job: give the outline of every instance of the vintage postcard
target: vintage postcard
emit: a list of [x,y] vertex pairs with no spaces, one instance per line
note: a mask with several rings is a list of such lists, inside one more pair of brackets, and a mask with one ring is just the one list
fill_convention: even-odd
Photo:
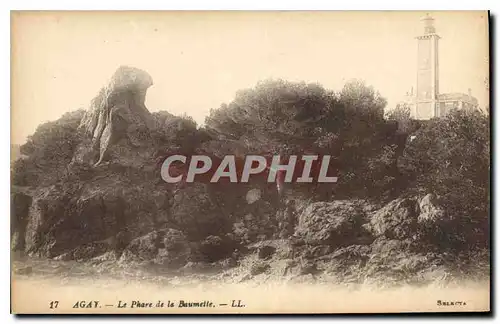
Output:
[[12,11],[11,24],[11,312],[15,314],[244,314],[490,312],[490,216],[489,11],[128,11]]

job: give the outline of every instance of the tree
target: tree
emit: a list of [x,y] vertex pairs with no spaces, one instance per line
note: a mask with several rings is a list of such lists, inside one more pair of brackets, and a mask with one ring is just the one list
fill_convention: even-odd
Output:
[[237,92],[235,99],[230,104],[224,104],[218,109],[212,111],[205,121],[206,127],[214,129],[234,139],[239,139],[248,143],[249,150],[266,151],[270,153],[278,152],[286,145],[291,146],[298,145],[306,138],[312,137],[317,120],[325,116],[325,112],[335,98],[333,94],[317,84],[295,83],[279,80],[268,80],[258,83],[254,89],[247,89]]
[[356,110],[361,110],[365,113],[369,113],[376,118],[382,118],[384,113],[384,109],[387,103],[386,99],[382,97],[378,91],[375,91],[373,87],[367,86],[365,82],[360,80],[351,80],[345,84],[340,94],[340,100]]
[[68,165],[72,159],[74,151],[80,140],[78,127],[84,114],[84,110],[78,110],[73,112],[69,112],[63,115],[60,119],[40,125],[33,135],[29,136],[27,142],[21,146],[20,152],[27,157],[17,160],[13,165],[13,185],[37,185],[41,182],[51,183],[57,181],[66,170]]
[[318,84],[297,83],[280,80],[268,80],[257,84],[256,88],[239,91],[233,101],[228,104],[223,104],[218,110],[212,110],[205,122],[207,128],[216,130],[229,138],[247,144],[247,153],[288,155],[309,152],[316,154],[327,154],[333,156],[339,168],[340,182],[338,186],[347,195],[354,190],[366,193],[366,188],[372,185],[366,181],[369,160],[379,155],[387,156],[387,139],[389,130],[383,117],[383,111],[386,101],[372,88],[357,80],[347,83],[339,93],[327,90]]

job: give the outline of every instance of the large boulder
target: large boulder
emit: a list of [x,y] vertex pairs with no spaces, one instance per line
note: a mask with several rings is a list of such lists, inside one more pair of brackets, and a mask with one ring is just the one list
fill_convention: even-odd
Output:
[[324,271],[325,275],[331,280],[336,283],[360,283],[363,279],[364,268],[370,257],[371,247],[368,245],[352,245],[335,250],[336,251],[327,255],[323,256],[318,259],[318,268]]
[[364,278],[364,283],[387,287],[411,284],[418,284],[429,283],[438,279],[438,273],[431,274],[436,269],[442,269],[444,265],[442,260],[436,254],[429,252],[421,253],[412,251],[411,245],[412,241],[408,239],[404,240],[389,239],[385,237],[379,237],[371,246],[371,254],[363,270]]
[[121,262],[137,261],[138,262],[150,262],[170,268],[180,268],[186,264],[191,253],[191,247],[184,234],[178,230],[168,228],[154,231],[131,241],[124,251],[120,259]]
[[418,222],[422,224],[433,224],[443,219],[445,213],[443,209],[437,204],[435,195],[431,194],[428,194],[422,198],[419,203],[419,207],[420,213],[418,217]]
[[96,196],[79,198],[73,197],[71,191],[59,188],[53,186],[34,198],[26,228],[25,245],[26,251],[30,254],[41,256],[52,257],[59,255],[74,249],[80,245],[92,242],[103,238],[103,232],[106,232],[103,219],[104,211],[104,206],[101,197]]
[[70,260],[83,261],[87,261],[113,251],[113,246],[110,239],[107,241],[87,243],[89,244],[83,244],[74,249],[70,251],[57,256],[53,259],[58,260],[68,261]]
[[223,209],[219,207],[211,191],[210,185],[199,183],[188,183],[185,187],[177,189],[173,194],[172,206],[170,210],[171,214],[171,220],[180,228],[182,228],[190,240],[199,241],[210,235],[217,235],[229,233],[231,229],[231,224],[229,216],[225,214]]
[[212,235],[210,235],[201,242],[198,247],[200,256],[202,261],[209,262],[214,262],[219,261],[226,258],[230,256],[237,247],[236,243],[228,237],[224,236],[223,237]]
[[276,207],[272,205],[269,201],[262,199],[257,200],[250,204],[245,201],[242,205],[237,205],[236,199],[231,199],[232,204],[234,204],[230,211],[236,221],[233,225],[232,231],[236,238],[242,243],[247,244],[262,240],[269,239],[278,233],[277,223],[281,221],[276,215]]
[[155,231],[143,236],[133,239],[130,243],[125,250],[128,252],[130,252],[137,257],[142,260],[151,260],[155,258],[163,242],[162,232]]
[[[72,249],[78,245],[81,235],[77,235],[77,226],[68,226],[66,231],[57,231],[58,228],[61,229],[67,225],[66,212],[70,205],[75,203],[76,198],[72,198],[73,190],[54,185],[33,196],[25,231],[25,236],[24,240],[25,252],[32,255],[49,257],[53,257]],[[57,246],[58,242],[62,243],[67,247]],[[57,238],[56,234],[64,234]]]
[[[110,248],[120,253],[131,239],[147,234],[157,228],[165,227],[169,221],[170,193],[147,182],[138,183],[134,186],[122,175],[114,174],[110,172],[107,177],[102,177],[86,182],[67,183],[41,188],[33,194],[32,202],[25,221],[17,223],[16,228],[18,239],[17,246],[24,246],[25,252],[32,255],[48,257],[55,257],[65,253],[67,259],[72,256],[83,255],[78,259],[83,259],[94,256],[102,252],[102,248],[94,248],[94,243],[112,238],[114,242]],[[85,253],[71,252],[81,246]],[[87,252],[91,250],[96,252]]]
[[350,245],[359,242],[363,242],[370,239],[368,233],[363,229],[362,224],[364,221],[365,213],[356,202],[346,201],[334,201],[332,202],[316,202],[309,205],[302,213],[299,217],[298,224],[294,236],[301,238],[306,244],[321,245],[328,245],[338,247]]
[[150,137],[150,132],[155,126],[154,120],[144,103],[147,90],[153,83],[151,76],[145,71],[131,67],[121,66],[116,71],[109,82],[91,102],[90,107],[82,119],[79,129],[85,134],[83,142],[78,147],[74,157],[75,161],[98,165],[106,161],[111,161],[126,165],[140,166],[143,159],[152,154],[148,149],[147,142]]
[[405,198],[399,198],[392,201],[382,208],[371,215],[371,218],[369,223],[371,230],[376,237],[385,236],[390,239],[402,239],[414,236],[417,232],[417,221],[416,204],[413,200]]
[[[159,175],[160,168],[156,156],[178,138],[196,131],[196,124],[188,118],[178,118],[167,113],[151,115],[144,104],[147,89],[152,85],[152,78],[144,71],[130,67],[122,66],[115,72],[110,81],[92,101],[88,111],[69,115],[54,123],[47,123],[25,148],[31,164],[19,164],[12,173],[24,179],[32,173],[37,175],[53,169],[49,174],[50,181],[41,181],[38,176],[29,181],[21,181],[25,194],[16,193],[12,195],[12,229],[13,249],[23,251],[36,256],[67,259],[87,259],[103,253],[116,252],[118,258],[134,238],[142,237],[160,228],[174,227],[186,229],[186,233],[199,242],[208,235],[219,235],[230,230],[227,214],[217,205],[206,185],[178,186],[164,183]],[[38,163],[43,165],[44,169],[34,168]],[[163,135],[158,137],[159,129],[164,130]],[[171,250],[159,252],[173,254]],[[111,243],[102,243],[109,238]],[[180,190],[173,194],[175,187]]]

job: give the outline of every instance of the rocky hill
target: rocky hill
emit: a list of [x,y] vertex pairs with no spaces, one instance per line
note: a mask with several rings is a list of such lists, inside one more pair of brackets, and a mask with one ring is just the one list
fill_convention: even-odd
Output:
[[[225,274],[238,281],[255,280],[261,281],[285,278],[292,280],[325,280],[343,283],[375,283],[382,284],[425,283],[446,278],[462,278],[470,275],[487,276],[489,272],[487,243],[481,236],[474,249],[469,251],[457,249],[456,240],[442,233],[445,229],[458,228],[441,194],[422,187],[418,190],[393,190],[373,200],[373,184],[386,183],[386,187],[395,188],[404,178],[398,178],[397,161],[383,162],[405,149],[405,143],[394,128],[394,143],[383,144],[367,165],[361,165],[370,195],[360,196],[358,179],[346,172],[341,193],[335,196],[328,191],[313,195],[310,188],[289,189],[284,197],[278,197],[275,187],[266,183],[230,184],[167,184],[160,177],[161,158],[172,152],[203,152],[217,156],[249,151],[248,137],[270,149],[271,141],[261,141],[243,129],[238,136],[226,128],[243,125],[243,121],[220,123],[217,127],[201,129],[189,118],[174,116],[166,112],[150,113],[144,103],[147,90],[154,82],[147,72],[132,67],[120,67],[92,101],[88,110],[67,114],[57,121],[41,126],[34,135],[20,150],[27,157],[14,163],[11,198],[12,250],[26,255],[65,261],[73,260],[108,265],[154,267],[172,272]],[[369,152],[353,140],[372,132],[362,122],[358,128],[353,122],[342,125],[340,135],[331,133],[317,134],[319,139],[346,138],[344,152]],[[301,125],[319,122],[301,114]],[[379,137],[386,141],[389,127],[384,124]],[[287,124],[284,130],[298,134]],[[355,161],[345,166],[358,165]]]

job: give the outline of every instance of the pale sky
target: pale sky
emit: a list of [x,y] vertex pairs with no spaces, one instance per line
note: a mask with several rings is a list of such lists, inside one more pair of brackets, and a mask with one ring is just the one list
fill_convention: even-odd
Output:
[[[120,65],[129,65],[146,70],[152,76],[154,84],[148,91],[146,105],[151,112],[165,110],[175,114],[186,113],[202,124],[209,110],[231,101],[237,90],[254,86],[258,81],[269,78],[281,78],[292,81],[320,82],[327,89],[340,90],[348,79],[362,79],[388,99],[388,108],[392,108],[416,82],[416,36],[423,32],[421,18],[426,12],[329,12],[119,12],[111,13],[72,12],[12,13],[12,74],[11,143],[23,143],[40,123],[57,119],[65,112],[87,107],[90,101]],[[436,19],[435,26],[440,37],[440,92],[465,92],[470,88],[482,108],[488,103],[488,95],[484,81],[488,74],[488,29],[486,12],[429,12]]]

